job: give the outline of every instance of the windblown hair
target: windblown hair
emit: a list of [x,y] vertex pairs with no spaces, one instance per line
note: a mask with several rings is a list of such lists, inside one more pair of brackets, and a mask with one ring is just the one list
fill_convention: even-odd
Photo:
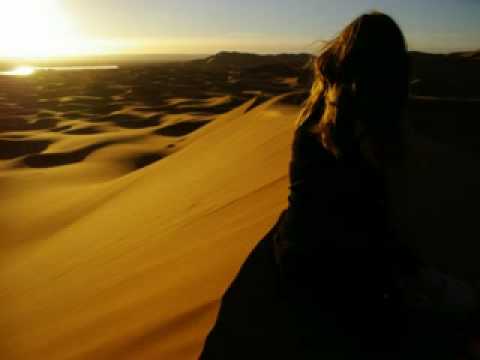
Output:
[[345,157],[359,151],[359,140],[364,136],[368,136],[381,157],[385,157],[391,149],[391,144],[399,142],[401,120],[403,116],[403,109],[408,98],[409,80],[409,59],[406,42],[401,30],[392,18],[382,13],[372,12],[358,17],[352,22],[337,36],[324,46],[319,56],[314,58],[315,77],[310,94],[304,105],[296,124],[297,128],[306,122],[314,124],[308,129],[316,135],[325,148],[337,157]]

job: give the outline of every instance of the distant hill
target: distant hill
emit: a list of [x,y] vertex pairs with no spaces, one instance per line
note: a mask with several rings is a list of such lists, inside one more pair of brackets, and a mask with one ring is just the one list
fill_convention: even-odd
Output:
[[473,52],[459,52],[447,54],[433,54],[418,52],[411,52],[412,66],[412,79],[416,82],[411,91],[415,95],[423,95],[445,97],[480,98],[480,63],[480,50]]
[[[278,69],[295,68],[301,68],[309,65],[314,55],[309,53],[287,54],[268,54],[264,55],[252,53],[246,53],[231,51],[223,51],[216,54],[200,59],[195,59],[189,63],[192,64],[205,67],[205,68],[222,70],[231,69],[265,69],[270,66],[274,66]],[[450,62],[456,60],[461,61],[480,60],[480,50],[474,51],[457,52],[446,54],[437,54],[414,51],[410,52],[413,63],[423,63],[427,62],[442,63]]]
[[293,54],[273,54],[263,55],[250,53],[232,52],[223,51],[203,59],[191,61],[192,64],[218,70],[233,69],[242,69],[257,68],[263,66],[277,65],[277,67],[290,67],[301,68],[311,61],[312,55],[307,53]]
[[455,56],[468,59],[476,60],[480,60],[480,50],[476,50],[476,51],[457,52],[449,54],[452,56]]
[[[480,51],[459,52],[448,54],[436,54],[410,51],[412,67],[412,94],[419,96],[456,97],[469,98],[480,98],[480,61]],[[248,53],[222,51],[214,55],[184,63],[184,65],[198,67],[204,70],[219,72],[238,72],[253,78],[299,77],[300,84],[308,88],[313,76],[311,65],[313,55],[308,53],[292,54],[276,54],[264,55]]]

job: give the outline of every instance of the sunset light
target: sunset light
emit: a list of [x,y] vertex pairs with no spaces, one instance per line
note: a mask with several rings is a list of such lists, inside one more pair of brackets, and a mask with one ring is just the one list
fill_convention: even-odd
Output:
[[99,41],[91,41],[82,35],[75,27],[74,17],[67,13],[62,6],[62,2],[58,0],[17,0],[13,1],[2,1],[0,16],[0,56],[14,58],[29,58],[33,57],[44,58],[59,56],[66,56],[103,53],[104,49],[100,46]]
[[[423,51],[442,52],[477,49],[480,31],[478,25],[478,14],[480,3],[475,1],[465,2],[460,7],[454,2],[445,2],[444,6],[434,6],[432,1],[416,2],[394,2],[383,0],[372,1],[344,0],[341,7],[331,6],[331,2],[324,0],[307,1],[305,6],[299,6],[295,0],[262,1],[246,0],[242,2],[205,0],[201,2],[192,0],[167,1],[149,0],[136,1],[88,0],[1,0],[0,5],[0,59],[26,59],[30,64],[32,59],[49,59],[61,57],[77,57],[124,54],[210,54],[225,50],[265,53],[315,51],[318,44],[334,35],[336,30],[343,25],[356,14],[374,8],[392,14],[397,21],[407,24],[405,33],[410,49]],[[431,21],[424,21],[423,15],[431,12]]]
[[480,299],[480,231],[477,212],[480,201],[480,122],[480,0],[0,0],[0,360],[92,360],[121,359],[212,360],[411,359],[480,360]]
[[8,71],[0,72],[0,75],[15,76],[28,76],[33,74],[34,72],[35,74],[35,68],[30,66],[20,66]]

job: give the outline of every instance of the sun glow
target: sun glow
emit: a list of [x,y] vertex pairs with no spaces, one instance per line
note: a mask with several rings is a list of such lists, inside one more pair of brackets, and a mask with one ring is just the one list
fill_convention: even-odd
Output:
[[73,20],[61,5],[61,0],[5,0],[0,2],[0,57],[23,58],[69,56],[92,54],[97,54],[111,49],[106,49],[104,45],[111,46],[110,44],[89,40],[76,29]]
[[0,75],[15,76],[27,76],[31,75],[35,73],[35,68],[30,66],[21,66],[17,67],[12,70],[1,72],[0,71]]

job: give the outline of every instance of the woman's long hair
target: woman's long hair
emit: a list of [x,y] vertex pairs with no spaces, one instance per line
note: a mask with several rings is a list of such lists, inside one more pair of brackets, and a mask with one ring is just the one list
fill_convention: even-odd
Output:
[[401,30],[392,18],[382,13],[372,12],[358,17],[352,22],[337,36],[326,44],[319,55],[314,60],[315,79],[309,97],[306,101],[297,121],[297,128],[306,122],[313,123],[309,130],[316,135],[325,148],[338,158],[360,153],[360,138],[367,136],[376,156],[384,160],[398,150],[400,141],[400,125],[403,114],[403,109],[408,98],[409,78],[409,59],[406,42]]

